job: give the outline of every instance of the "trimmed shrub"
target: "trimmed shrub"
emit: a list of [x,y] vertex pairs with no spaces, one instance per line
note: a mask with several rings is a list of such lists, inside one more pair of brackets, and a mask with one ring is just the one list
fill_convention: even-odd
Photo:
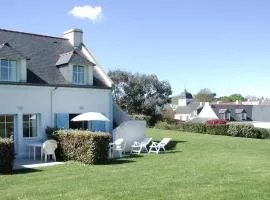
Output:
[[225,124],[208,124],[205,126],[206,130],[206,134],[215,135],[227,135],[228,128],[229,126]]
[[261,128],[256,128],[251,125],[245,124],[246,125],[234,124],[230,124],[228,130],[228,135],[238,137],[243,137],[252,138],[263,139],[268,138],[270,134],[269,131],[269,130]]
[[183,122],[185,123],[179,122],[170,123],[163,121],[159,121],[155,126],[155,128],[169,130],[174,130],[181,131],[198,133],[214,135],[221,135],[237,137],[241,137],[254,138],[261,139],[270,138],[270,130],[262,128],[256,128],[249,124],[242,124],[238,123],[228,124],[205,124],[195,123]]
[[226,120],[218,119],[213,119],[215,120],[210,120],[206,121],[206,124],[226,124],[227,123]]
[[204,133],[206,132],[205,124],[197,123],[190,123],[186,122],[188,123],[181,123],[182,129],[184,131],[189,132]]
[[170,130],[174,130],[183,131],[183,127],[182,125],[183,123],[176,122],[170,123],[169,123],[166,121],[160,121],[156,123],[155,128],[159,129]]
[[263,139],[270,138],[270,130],[269,129],[261,128],[254,128],[258,133],[258,138]]
[[170,130],[176,130],[174,129],[173,129],[173,125],[168,123],[169,122],[164,121],[160,121],[156,123],[155,128],[159,129]]
[[0,173],[7,173],[11,172],[13,167],[14,153],[14,143],[12,139],[6,138],[0,138]]
[[86,164],[105,164],[108,159],[108,154],[110,138],[109,134],[101,132],[95,132],[95,133],[88,131],[83,130],[63,129],[59,129],[51,134],[50,138],[55,139],[58,143],[58,147],[56,150],[57,157],[65,161],[69,160],[73,160],[82,162]]
[[45,130],[46,135],[48,139],[53,139],[53,136],[52,135],[57,131],[61,129],[57,128],[54,128],[47,126]]

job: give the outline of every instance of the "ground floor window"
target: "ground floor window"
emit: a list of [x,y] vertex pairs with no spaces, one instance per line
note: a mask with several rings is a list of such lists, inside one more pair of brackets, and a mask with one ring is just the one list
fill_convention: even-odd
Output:
[[13,135],[14,129],[14,116],[12,115],[0,115],[0,137],[7,138],[11,137]]
[[23,137],[37,137],[38,133],[38,114],[24,114],[23,117]]

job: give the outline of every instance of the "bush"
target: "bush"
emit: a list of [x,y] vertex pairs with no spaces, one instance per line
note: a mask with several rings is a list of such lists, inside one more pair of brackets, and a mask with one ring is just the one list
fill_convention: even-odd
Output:
[[215,135],[227,135],[228,128],[229,126],[225,124],[208,124],[205,126],[206,130],[206,134]]
[[14,153],[14,143],[12,139],[4,138],[0,138],[0,173],[6,173],[11,172],[13,167]]
[[175,112],[172,108],[168,108],[162,112],[162,120],[168,122],[168,123],[172,123],[176,122],[175,118],[174,120]]
[[158,121],[160,122],[156,123],[155,128],[159,129],[170,130],[176,130],[174,129],[173,129],[173,125],[168,123],[169,122],[163,121]]
[[242,124],[238,123],[228,124],[209,124],[191,123],[187,122],[181,123],[183,122],[177,122],[169,123],[165,121],[159,121],[154,127],[158,129],[173,130],[200,133],[214,135],[221,135],[237,137],[257,138],[260,139],[270,138],[270,130],[269,130],[262,128],[256,128],[249,124]]
[[210,120],[206,121],[206,124],[226,124],[226,120],[218,119],[213,119],[215,120]]
[[246,125],[248,124],[243,125],[237,124],[230,124],[228,130],[228,135],[237,137],[241,137],[254,138],[263,139],[268,138],[270,134],[269,131],[269,130],[261,128],[256,128],[251,125]]
[[180,125],[183,131],[190,132],[202,133],[206,133],[206,131],[205,124],[197,123],[191,123],[185,122],[187,123],[181,123],[181,125]]
[[59,130],[61,129],[57,128],[54,128],[47,126],[45,132],[48,139],[54,139],[52,138],[53,136],[52,135]]
[[263,128],[254,128],[258,133],[258,138],[263,139],[270,138],[270,130]]
[[110,138],[109,134],[101,132],[95,132],[95,133],[88,131],[83,130],[63,129],[59,129],[51,134],[50,138],[55,139],[58,143],[58,147],[56,150],[57,157],[65,161],[69,160],[73,160],[82,162],[86,164],[102,164],[107,163]]

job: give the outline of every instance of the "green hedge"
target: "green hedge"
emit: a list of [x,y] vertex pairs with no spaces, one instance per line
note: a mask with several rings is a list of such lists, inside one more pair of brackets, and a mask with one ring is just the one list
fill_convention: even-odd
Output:
[[103,164],[107,162],[108,158],[108,148],[110,140],[110,136],[108,133],[98,132],[93,133],[93,132],[83,130],[65,129],[58,129],[48,136],[51,139],[55,139],[58,143],[58,147],[56,150],[56,156],[62,160],[66,161],[69,160],[73,160],[82,162],[86,164]]
[[0,173],[6,173],[11,172],[13,167],[14,153],[14,143],[12,139],[4,138],[0,138]]
[[155,127],[155,128],[168,130],[173,130],[198,133],[216,135],[221,135],[239,137],[255,138],[260,139],[270,138],[270,131],[267,129],[260,128],[256,128],[251,125],[245,124],[212,124],[190,123],[180,123],[182,122],[174,123],[162,122],[158,122]]
[[254,138],[263,139],[268,138],[270,135],[270,131],[266,129],[260,128],[256,128],[251,125],[246,125],[248,124],[243,125],[237,124],[230,124],[228,128],[228,132],[227,132],[229,136],[240,137]]
[[206,130],[206,134],[215,135],[227,135],[228,127],[230,127],[226,124],[206,124],[205,126]]
[[182,127],[183,131],[190,132],[202,133],[205,134],[206,132],[205,124],[197,123],[180,123],[180,124],[183,128]]

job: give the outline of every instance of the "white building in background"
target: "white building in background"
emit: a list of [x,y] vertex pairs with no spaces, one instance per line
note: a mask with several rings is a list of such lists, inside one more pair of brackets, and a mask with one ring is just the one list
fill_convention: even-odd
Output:
[[177,108],[176,107],[174,119],[176,119],[182,121],[188,121],[193,119],[197,117],[199,113],[203,106],[203,103],[193,101],[193,97],[191,93],[187,92],[186,89],[179,95],[179,96]]
[[[130,119],[124,113],[120,111],[118,107],[113,104],[112,97],[112,82],[108,76],[103,71],[93,56],[83,42],[83,32],[79,29],[74,29],[64,32],[63,37],[48,36],[0,29],[0,92],[1,96],[0,101],[1,106],[0,111],[0,137],[8,137],[13,136],[15,144],[15,149],[16,157],[22,157],[26,155],[27,145],[32,142],[45,140],[46,136],[45,133],[46,127],[71,128],[81,128],[96,131],[106,131],[112,133],[113,123],[119,125]],[[94,121],[90,122],[71,122],[70,119],[83,112],[98,112],[104,114],[111,122]],[[132,127],[137,127],[133,123]]]
[[270,106],[265,99],[262,104],[253,103],[247,104],[239,102],[225,103],[220,102],[212,103],[207,102],[203,103],[194,101],[191,94],[185,90],[179,96],[178,104],[175,113],[174,119],[182,121],[198,122],[202,123],[208,120],[213,119],[222,119],[228,121],[235,122],[233,121],[242,122],[256,122],[256,125],[260,124],[261,127],[265,126],[269,126],[270,120]]

